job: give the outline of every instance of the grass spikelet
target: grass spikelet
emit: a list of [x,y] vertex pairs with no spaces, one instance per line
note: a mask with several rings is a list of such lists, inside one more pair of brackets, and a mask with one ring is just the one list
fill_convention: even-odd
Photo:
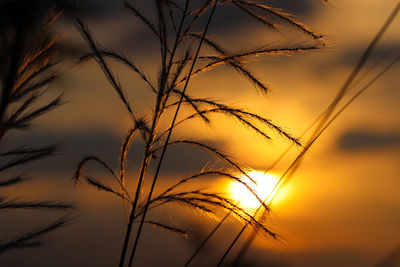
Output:
[[63,216],[52,223],[45,226],[38,227],[24,233],[16,237],[11,238],[5,241],[0,241],[0,255],[13,249],[18,249],[30,247],[34,247],[41,246],[43,243],[42,237],[47,234],[67,225],[71,222],[72,218],[69,216]]
[[313,38],[315,39],[319,39],[323,38],[323,36],[319,34],[316,33],[308,27],[296,19],[291,15],[285,12],[280,9],[271,7],[267,5],[263,4],[256,3],[255,1],[247,0],[234,0],[233,3],[237,5],[238,4],[256,8],[260,10],[268,13],[278,18],[292,26],[307,34]]
[[126,199],[122,194],[116,191],[107,185],[106,185],[98,180],[92,177],[90,177],[86,176],[85,178],[89,185],[90,185],[94,186],[97,190],[102,191],[108,192],[113,194],[121,198],[122,199]]
[[4,201],[0,201],[0,209],[4,210],[5,209],[33,209],[64,210],[69,210],[75,207],[71,204],[63,203],[64,202],[44,201],[21,201],[18,199],[10,199],[12,200]]
[[184,229],[181,229],[177,227],[168,225],[163,223],[152,221],[148,221],[148,220],[144,223],[150,224],[156,228],[160,228],[160,229],[171,233],[178,236],[183,237],[187,239],[190,237],[190,232]]
[[[0,187],[6,187],[21,183],[28,180],[30,178],[25,177],[21,175],[18,175],[18,176],[1,181],[0,182]],[[0,201],[1,203],[1,198]]]

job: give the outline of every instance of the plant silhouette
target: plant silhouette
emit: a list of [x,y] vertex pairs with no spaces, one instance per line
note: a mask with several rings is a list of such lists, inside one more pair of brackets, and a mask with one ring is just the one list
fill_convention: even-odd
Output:
[[[127,260],[128,247],[133,244],[127,265],[132,264],[144,222],[185,237],[189,232],[178,227],[147,219],[147,212],[167,204],[174,203],[190,207],[208,214],[215,214],[216,210],[223,209],[233,213],[237,219],[270,237],[277,238],[277,234],[271,231],[266,224],[219,192],[211,192],[207,190],[196,188],[192,190],[183,189],[182,185],[211,176],[220,177],[242,183],[259,201],[266,211],[270,209],[257,194],[240,177],[247,176],[251,182],[256,183],[247,173],[248,168],[216,146],[191,138],[173,138],[173,130],[178,127],[185,127],[185,123],[197,119],[208,126],[213,124],[212,114],[222,114],[237,121],[243,126],[266,140],[271,140],[270,132],[274,132],[296,145],[301,145],[298,140],[269,119],[240,107],[228,105],[210,98],[200,98],[188,93],[190,81],[193,77],[212,71],[217,67],[223,65],[230,67],[248,80],[261,94],[268,94],[271,89],[246,66],[249,61],[270,55],[284,55],[317,50],[323,46],[322,36],[316,33],[287,13],[258,1],[243,0],[231,1],[162,1],[154,1],[152,16],[148,16],[134,4],[126,1],[124,7],[144,25],[158,40],[159,46],[160,63],[156,80],[150,79],[138,65],[126,56],[111,49],[104,49],[91,33],[88,26],[77,16],[76,24],[89,48],[89,52],[81,57],[80,61],[95,60],[101,69],[132,119],[132,125],[121,145],[118,167],[114,168],[98,156],[87,155],[79,162],[73,178],[76,182],[83,180],[98,189],[112,194],[122,200],[127,219],[127,228],[122,249],[119,266],[123,266]],[[273,31],[282,26],[291,27],[306,36],[309,41],[301,43],[288,40],[285,44],[266,44],[259,48],[232,53],[226,48],[217,43],[208,32],[218,7],[222,5],[241,10],[243,14],[264,25],[268,31]],[[224,167],[209,167],[179,181],[160,194],[153,194],[168,146],[183,145],[202,149],[212,154],[225,163]],[[127,96],[127,92],[109,66],[110,60],[116,61],[130,69],[135,76],[142,81],[154,95],[154,107],[145,117],[139,117],[135,112],[135,107]],[[145,144],[142,162],[137,180],[137,186],[133,191],[126,187],[127,171],[127,155],[135,137],[143,140]],[[96,162],[110,174],[113,184],[107,182],[103,179],[85,174],[84,169],[87,162]],[[141,195],[145,179],[150,181],[150,193],[146,196]],[[150,162],[157,164],[153,179],[147,175]],[[182,107],[192,113],[181,120],[177,119]],[[132,241],[131,232],[135,222],[139,223],[136,236]],[[162,121],[171,121],[170,127],[162,128]],[[172,119],[165,114],[172,110],[173,115]]]
[[[51,35],[49,30],[52,24],[62,12],[55,9],[51,10],[44,1],[4,1],[0,6],[2,22],[1,29],[0,79],[1,83],[0,126],[0,156],[1,160],[0,169],[0,190],[26,182],[29,178],[20,169],[25,165],[52,156],[57,149],[56,145],[36,146],[25,144],[14,146],[9,145],[5,137],[12,136],[17,131],[27,131],[34,120],[60,106],[61,102],[61,95],[57,96],[46,102],[45,97],[52,97],[48,85],[58,77],[57,68],[59,58],[57,58],[57,39]],[[0,254],[16,249],[40,246],[43,242],[43,237],[49,233],[69,223],[71,219],[70,215],[65,215],[51,223],[34,228],[19,235],[0,237]],[[8,212],[15,210],[57,210],[65,212],[73,208],[73,204],[55,201],[28,200],[7,197],[4,192],[0,191],[0,208],[1,216],[7,216]]]

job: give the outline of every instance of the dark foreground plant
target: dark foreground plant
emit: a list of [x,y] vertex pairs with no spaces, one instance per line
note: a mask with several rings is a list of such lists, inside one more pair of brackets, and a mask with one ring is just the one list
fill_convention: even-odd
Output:
[[[0,6],[2,23],[1,27],[0,54],[0,77],[1,85],[0,122],[0,216],[7,216],[7,212],[18,209],[51,210],[59,210],[63,211],[72,209],[72,204],[52,201],[26,201],[19,198],[7,198],[2,190],[24,182],[29,178],[24,174],[17,172],[24,165],[53,155],[56,149],[55,145],[35,147],[28,144],[21,144],[15,147],[8,144],[6,137],[16,131],[27,130],[33,120],[58,107],[61,103],[60,95],[48,101],[44,101],[45,96],[50,95],[47,85],[57,78],[55,53],[57,41],[49,33],[49,28],[53,22],[61,13],[54,10],[49,14],[47,5],[41,1],[3,1]],[[42,238],[47,234],[67,224],[70,220],[70,216],[63,216],[48,225],[42,225],[15,236],[0,237],[0,254],[13,249],[39,246],[43,243]]]
[[[217,113],[225,115],[232,118],[266,140],[271,140],[269,131],[275,132],[296,145],[300,145],[299,141],[268,119],[239,107],[227,105],[209,98],[199,98],[187,93],[191,78],[211,70],[220,65],[226,65],[244,76],[263,94],[267,94],[269,89],[246,65],[250,60],[268,55],[281,55],[315,50],[322,46],[321,36],[317,34],[289,15],[280,10],[264,4],[263,1],[237,0],[174,1],[168,0],[157,0],[152,2],[155,11],[152,17],[148,17],[133,4],[125,1],[125,6],[158,39],[160,51],[160,63],[157,80],[153,81],[129,58],[112,50],[102,49],[81,19],[77,18],[76,23],[90,49],[89,53],[81,57],[82,61],[95,59],[130,115],[132,119],[132,125],[121,145],[118,167],[114,168],[97,156],[85,156],[80,162],[74,174],[75,182],[83,179],[96,188],[111,193],[121,199],[128,215],[127,227],[120,258],[119,266],[125,265],[128,248],[132,245],[128,265],[132,264],[144,223],[148,223],[177,234],[186,236],[188,232],[183,229],[147,219],[147,212],[169,203],[174,203],[190,207],[208,214],[215,214],[218,209],[224,209],[234,214],[237,219],[269,237],[277,238],[277,234],[271,231],[265,223],[219,192],[212,192],[202,189],[187,190],[182,187],[194,180],[199,180],[209,176],[221,177],[244,184],[256,197],[265,211],[270,209],[240,177],[247,176],[254,183],[247,173],[249,169],[218,148],[206,143],[189,138],[172,139],[172,131],[177,127],[184,127],[186,122],[198,119],[210,126],[213,122],[211,115]],[[266,26],[268,30],[274,30],[279,26],[290,26],[309,37],[309,41],[304,43],[291,42],[281,45],[267,44],[257,49],[233,53],[216,43],[208,33],[216,9],[220,4],[241,10],[245,14]],[[167,148],[175,145],[185,145],[202,149],[214,155],[225,163],[225,167],[210,167],[183,179],[171,186],[161,194],[153,195]],[[128,67],[154,94],[154,108],[144,119],[136,115],[124,89],[109,67],[109,60],[113,60]],[[136,187],[133,191],[126,188],[126,174],[127,154],[132,145],[135,134],[144,141],[145,147]],[[91,161],[95,162],[107,170],[116,185],[110,185],[97,177],[85,175],[83,171],[85,164]],[[141,194],[150,162],[156,162],[156,172],[150,183],[150,192],[145,198]],[[166,114],[169,110],[174,110],[171,125],[165,129],[161,128],[161,121],[171,120]],[[177,120],[181,106],[187,108],[192,113],[182,120]],[[131,241],[131,232],[135,222],[139,222],[138,230],[133,245]]]

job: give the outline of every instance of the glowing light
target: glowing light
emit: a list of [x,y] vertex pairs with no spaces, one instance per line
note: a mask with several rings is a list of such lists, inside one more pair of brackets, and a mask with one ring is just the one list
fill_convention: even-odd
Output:
[[[244,175],[240,179],[247,184],[259,197],[261,200],[265,200],[268,197],[267,201],[264,203],[268,203],[273,197],[273,191],[276,184],[278,183],[279,177],[268,173],[264,174],[263,172],[257,171],[253,171],[248,173],[248,174],[253,180],[257,182],[257,185],[250,181],[250,179]],[[257,209],[260,205],[259,201],[249,190],[246,186],[239,182],[236,181],[231,183],[229,190],[235,200],[240,201],[239,206],[249,209]]]

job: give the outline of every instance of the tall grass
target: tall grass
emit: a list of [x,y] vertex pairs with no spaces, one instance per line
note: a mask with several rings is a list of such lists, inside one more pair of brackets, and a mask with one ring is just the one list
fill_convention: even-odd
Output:
[[[146,223],[180,235],[188,235],[186,230],[156,221],[147,220],[147,213],[166,204],[175,203],[199,210],[206,214],[214,214],[220,209],[228,211],[244,224],[252,226],[256,231],[277,239],[277,234],[271,231],[267,224],[239,206],[236,202],[220,193],[198,188],[191,190],[183,189],[182,185],[211,176],[215,176],[242,183],[257,198],[264,209],[269,210],[268,206],[251,188],[248,184],[242,181],[241,176],[247,176],[251,182],[255,183],[247,173],[248,168],[220,149],[204,142],[189,138],[173,138],[173,131],[178,127],[184,127],[187,122],[197,119],[208,126],[213,124],[212,114],[218,113],[232,118],[248,129],[266,140],[271,140],[270,132],[276,132],[283,138],[299,146],[298,140],[269,119],[240,107],[228,105],[212,99],[196,97],[188,93],[191,79],[222,65],[228,66],[250,81],[253,87],[263,94],[269,94],[269,87],[254,74],[246,65],[249,60],[269,55],[281,55],[312,51],[323,47],[322,37],[287,13],[258,1],[244,0],[166,1],[152,0],[154,13],[149,17],[134,4],[125,1],[125,8],[143,24],[158,40],[160,61],[156,80],[152,80],[139,68],[138,64],[123,55],[112,50],[103,49],[91,33],[88,26],[78,17],[76,24],[89,48],[89,52],[81,57],[82,61],[95,59],[133,121],[125,138],[121,142],[121,151],[116,169],[96,155],[83,156],[75,171],[74,178],[75,182],[83,180],[98,189],[112,194],[121,199],[128,218],[126,231],[120,255],[119,266],[132,265],[142,232],[142,227]],[[303,43],[289,42],[279,45],[264,44],[260,49],[246,50],[233,53],[213,40],[208,31],[221,5],[241,10],[246,15],[265,26],[268,31],[273,31],[282,26],[289,26],[308,37],[310,41]],[[167,149],[176,145],[183,145],[202,149],[217,157],[225,163],[225,167],[210,167],[183,179],[172,185],[161,194],[154,193]],[[110,59],[128,67],[137,78],[143,82],[154,95],[154,108],[146,114],[146,119],[137,115],[134,106],[128,98],[125,90],[109,67]],[[127,171],[127,155],[132,145],[134,136],[143,139],[145,146],[136,188],[132,189],[126,187]],[[91,161],[96,162],[108,172],[114,181],[111,185],[98,177],[85,175],[84,166]],[[174,115],[169,127],[163,129],[161,122],[171,120],[165,113],[172,110]],[[151,162],[156,163],[156,170],[153,178],[146,174]],[[150,181],[150,191],[146,197],[141,194],[146,179]],[[192,114],[180,120],[177,119],[182,107]],[[132,238],[132,229],[136,221],[139,223],[135,238]]]
[[[33,146],[29,144],[22,144],[12,147],[6,138],[13,135],[17,131],[27,131],[34,120],[60,106],[61,102],[61,95],[54,97],[46,102],[44,98],[49,95],[48,85],[57,78],[57,39],[48,32],[53,22],[61,13],[56,10],[50,10],[43,1],[3,1],[0,6],[2,20],[1,31],[0,71],[1,91],[0,114],[0,210],[1,216],[7,216],[8,211],[29,209],[38,210],[56,210],[65,212],[73,208],[72,204],[54,201],[30,200],[6,197],[4,189],[26,182],[29,178],[23,172],[21,167],[29,163],[44,159],[53,155],[57,147],[53,145],[41,146]],[[49,233],[69,223],[71,216],[65,215],[46,225],[39,226],[15,236],[0,237],[0,254],[16,249],[40,246],[43,242],[43,237]]]

